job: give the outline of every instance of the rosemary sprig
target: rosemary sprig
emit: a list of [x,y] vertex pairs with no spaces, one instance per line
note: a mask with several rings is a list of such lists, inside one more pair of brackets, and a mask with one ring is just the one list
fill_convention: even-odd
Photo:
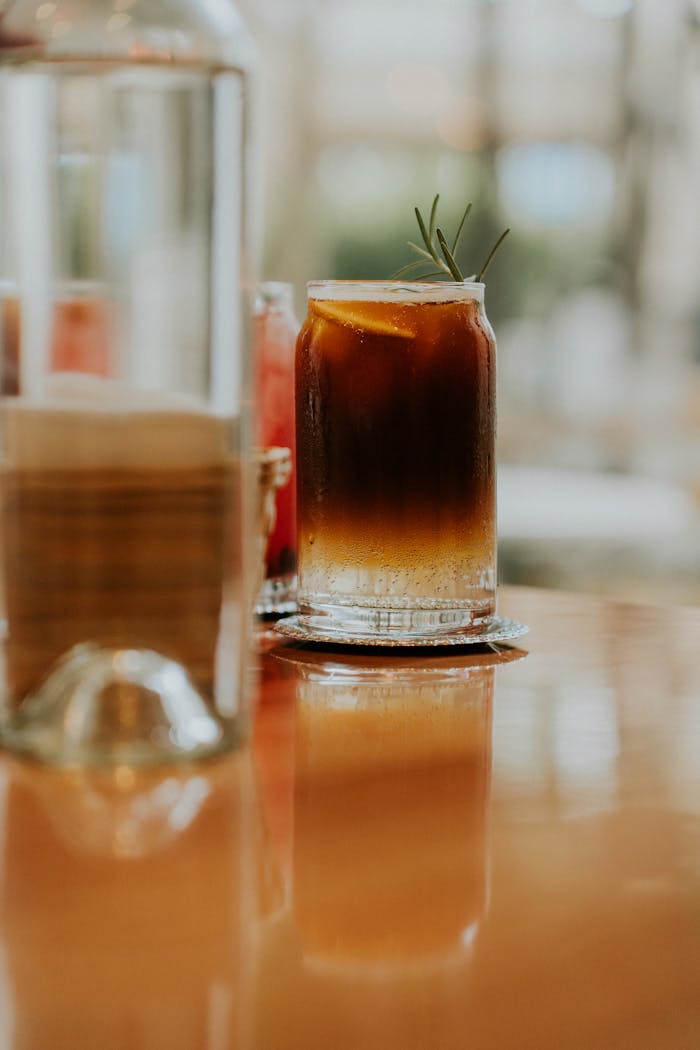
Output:
[[481,282],[496,252],[507,235],[510,231],[510,228],[506,228],[501,234],[493,246],[481,268],[476,278],[477,282]]
[[432,202],[427,226],[419,207],[415,206],[414,210],[424,247],[409,240],[408,245],[420,258],[406,265],[392,275],[392,280],[410,274],[416,269],[423,269],[428,262],[434,264],[435,269],[427,273],[415,274],[407,279],[419,281],[446,276],[459,283],[470,280],[481,282],[498,249],[510,230],[504,230],[491,249],[477,274],[465,278],[456,260],[456,255],[462,233],[472,208],[471,201],[467,204],[450,247],[442,230],[437,224],[437,211],[440,194],[436,194]]
[[[391,279],[396,279],[403,276],[413,270],[420,268],[425,268],[426,263],[422,258],[406,265],[394,273]],[[423,275],[419,276],[421,277],[415,276],[410,279],[414,280],[422,279]]]
[[426,251],[414,243],[409,241],[408,244],[415,252],[425,259],[435,262],[436,264],[440,265],[440,260],[436,257],[435,252],[431,250],[430,252]]
[[435,230],[435,223],[438,203],[440,194],[436,194],[432,203],[429,222],[429,240],[432,242],[433,235]]
[[[432,229],[429,233],[426,228],[425,223],[419,208],[416,206],[414,210],[421,234],[427,250],[427,254],[419,247],[411,242],[408,245],[421,254],[426,254],[435,261],[437,265],[443,267],[434,247]],[[436,197],[431,212],[434,214]]]
[[451,252],[453,256],[455,255],[464,226],[467,219],[472,208],[472,202],[469,202],[467,205],[463,214],[451,247]]
[[437,237],[446,263],[455,281],[460,282],[464,279],[451,253],[442,230],[438,227],[437,232]]

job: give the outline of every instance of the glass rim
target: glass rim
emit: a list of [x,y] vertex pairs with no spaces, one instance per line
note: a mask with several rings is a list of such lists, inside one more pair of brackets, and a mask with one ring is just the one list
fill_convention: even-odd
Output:
[[255,287],[255,293],[256,305],[267,306],[283,305],[288,306],[293,305],[294,291],[294,285],[290,282],[271,280],[260,280]]
[[271,294],[280,293],[290,293],[294,291],[294,286],[292,282],[279,280],[270,280],[264,279],[257,282],[256,287],[257,291],[268,292]]
[[372,280],[354,279],[344,280],[328,279],[308,281],[307,286],[307,296],[309,300],[360,301],[420,303],[452,302],[458,300],[484,302],[485,285],[483,282],[417,282],[394,280]]

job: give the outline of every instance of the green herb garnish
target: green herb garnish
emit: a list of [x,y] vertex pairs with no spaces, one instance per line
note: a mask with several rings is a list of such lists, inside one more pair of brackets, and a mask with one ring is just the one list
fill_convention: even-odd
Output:
[[456,233],[450,247],[442,230],[437,224],[437,210],[440,194],[436,194],[431,207],[429,221],[427,227],[420,209],[416,206],[414,210],[424,247],[409,241],[408,246],[421,258],[406,265],[392,275],[392,280],[411,274],[415,269],[425,269],[427,264],[431,263],[433,267],[429,272],[411,275],[408,279],[417,281],[446,276],[459,283],[466,281],[481,282],[496,252],[509,232],[509,227],[503,231],[491,249],[479,271],[465,278],[455,258],[464,226],[472,208],[472,202],[468,203],[462,216]]

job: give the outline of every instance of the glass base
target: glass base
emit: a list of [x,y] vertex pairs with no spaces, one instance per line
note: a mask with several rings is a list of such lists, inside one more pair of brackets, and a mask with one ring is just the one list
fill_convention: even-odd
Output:
[[288,575],[266,578],[257,597],[256,612],[258,616],[280,616],[294,614],[297,610],[297,574],[288,574]]
[[310,600],[301,595],[298,601],[298,619],[301,624],[320,631],[345,635],[413,637],[419,639],[430,636],[455,632],[472,633],[481,631],[495,611],[495,598],[491,595],[475,598],[468,602],[457,602],[453,600],[423,598],[339,597],[335,595],[331,598],[320,596]]
[[203,758],[228,749],[237,743],[236,725],[218,716],[181,665],[150,650],[104,649],[90,643],[76,646],[60,661],[38,689],[0,727],[0,742],[10,750],[55,765],[148,765]]
[[387,647],[421,647],[458,646],[488,644],[513,640],[528,632],[529,628],[520,622],[496,616],[473,619],[463,626],[454,626],[440,630],[432,629],[421,633],[420,624],[414,624],[410,631],[383,630],[372,624],[367,630],[355,622],[349,630],[346,623],[299,615],[290,617],[275,624],[274,630],[281,635],[302,642],[315,642],[330,645],[353,645]]

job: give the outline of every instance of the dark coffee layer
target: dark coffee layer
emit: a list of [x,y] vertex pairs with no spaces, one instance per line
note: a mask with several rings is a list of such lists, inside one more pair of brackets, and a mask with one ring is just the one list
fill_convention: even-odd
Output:
[[299,507],[302,545],[335,535],[339,544],[368,544],[380,561],[394,550],[417,551],[460,549],[493,554],[495,506],[495,353],[492,333],[477,302],[391,304],[378,302],[310,304],[310,315],[298,342],[296,386],[300,470]]

